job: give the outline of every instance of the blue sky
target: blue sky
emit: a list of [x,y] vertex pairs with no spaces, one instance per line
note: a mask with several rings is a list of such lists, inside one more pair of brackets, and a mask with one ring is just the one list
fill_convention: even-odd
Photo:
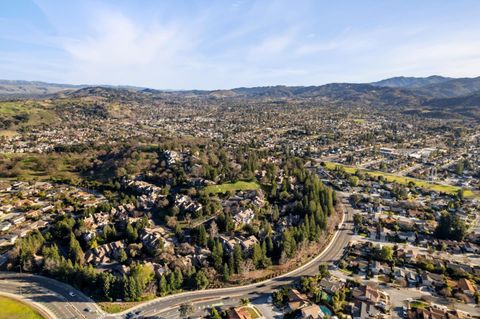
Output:
[[0,78],[31,80],[79,84],[105,84],[145,86],[162,89],[210,89],[246,86],[287,85],[318,85],[331,82],[367,82],[398,75],[421,76],[436,74],[458,77],[480,76],[480,1],[418,0],[270,1],[226,0],[222,1],[98,0],[15,0],[0,2]]

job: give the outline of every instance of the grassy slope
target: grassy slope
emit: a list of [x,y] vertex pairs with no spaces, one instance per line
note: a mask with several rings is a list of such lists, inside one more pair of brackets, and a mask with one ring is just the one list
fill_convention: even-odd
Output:
[[57,116],[55,112],[51,107],[51,106],[45,103],[41,103],[34,101],[22,101],[18,102],[0,102],[0,118],[13,119],[17,115],[21,115],[25,114],[28,115],[28,121],[21,123],[20,126],[32,126],[42,124],[49,124],[54,122]]
[[[15,163],[15,173],[14,179],[19,178],[27,180],[35,179],[40,180],[47,180],[53,178],[62,178],[79,179],[78,172],[75,171],[75,166],[82,154],[48,154],[50,155],[32,153],[34,154],[19,153],[21,154],[0,154],[0,163],[2,163],[4,159],[12,159]],[[39,161],[45,163],[42,165],[37,165]],[[0,174],[0,179],[4,178]]]
[[[344,165],[332,162],[325,162],[327,169],[332,170],[337,166],[342,166],[347,173],[354,174],[358,170],[364,173],[374,176],[383,176],[387,181],[391,182],[395,182],[399,184],[407,185],[408,183],[413,182],[417,186],[424,189],[433,191],[446,193],[453,194],[459,191],[461,187],[443,184],[438,184],[418,179],[402,176],[398,176],[396,175],[378,171],[374,171],[363,169],[359,169],[355,167],[349,166]],[[470,197],[476,195],[470,190],[465,190],[465,196]]]
[[0,296],[0,319],[10,319],[14,318],[17,319],[43,319],[44,317],[42,316],[33,309],[27,305],[23,303],[6,297]]
[[253,182],[238,181],[234,183],[228,183],[216,185],[211,185],[204,188],[205,192],[212,194],[223,193],[225,193],[229,191],[250,190],[255,190],[260,188],[260,186],[257,182]]

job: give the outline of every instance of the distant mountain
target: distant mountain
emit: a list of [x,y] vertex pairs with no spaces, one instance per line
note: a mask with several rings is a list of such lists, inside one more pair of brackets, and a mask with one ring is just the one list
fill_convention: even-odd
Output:
[[371,83],[372,85],[376,86],[396,88],[403,88],[414,89],[423,87],[429,85],[433,85],[445,82],[451,80],[452,78],[445,77],[434,75],[435,76],[423,77],[406,77],[402,76],[398,77],[394,77]]
[[387,79],[372,83],[372,85],[382,87],[399,88],[415,90],[418,94],[426,96],[430,98],[442,98],[457,97],[471,94],[480,90],[480,77],[472,78],[451,78],[439,76],[431,76],[423,78],[409,77],[396,77]]
[[295,98],[339,100],[353,102],[360,102],[368,104],[410,105],[419,103],[422,98],[419,94],[405,90],[396,88],[378,87],[367,84],[333,83],[320,86],[276,86],[266,87],[238,88],[226,90],[211,91],[209,96],[221,98],[226,98],[230,97],[237,98],[277,99],[291,99]]
[[432,84],[427,85],[420,88],[421,92],[433,98],[441,98],[458,97],[472,94],[476,92],[480,91],[480,76],[475,78],[464,78],[452,79],[440,83]]
[[62,91],[69,90],[75,90],[86,86],[78,85],[61,84],[53,83],[49,83],[37,81],[4,80],[0,80],[0,96],[7,97],[29,97],[40,96],[57,93]]
[[87,85],[78,85],[66,84],[50,83],[38,81],[8,80],[0,80],[0,97],[5,98],[12,98],[35,97],[41,97],[62,92],[64,93],[89,87],[100,87],[107,88],[124,89],[136,91],[139,91],[145,88],[133,86],[124,86],[102,85],[95,86]]
[[447,118],[452,118],[456,116],[461,115],[466,117],[480,119],[480,91],[473,94],[468,95],[459,97],[447,98],[438,98],[432,99],[425,101],[423,105],[430,109],[431,111],[435,112],[439,112],[450,115]]
[[449,98],[441,98],[431,99],[425,102],[424,101],[424,105],[440,108],[446,108],[475,107],[480,108],[480,91],[473,94],[468,95],[459,97]]

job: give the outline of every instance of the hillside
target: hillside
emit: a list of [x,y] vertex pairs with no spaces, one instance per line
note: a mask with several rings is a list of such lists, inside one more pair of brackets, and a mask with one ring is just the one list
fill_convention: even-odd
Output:
[[63,84],[49,83],[37,81],[28,81],[6,80],[0,80],[0,97],[18,97],[39,96],[57,93],[62,91],[71,90],[75,90],[86,86]]
[[421,92],[433,98],[444,98],[465,96],[480,91],[480,76],[475,78],[465,78],[451,79],[447,81],[440,83],[432,84],[424,86],[420,89]]
[[375,82],[371,83],[371,85],[383,87],[416,89],[429,85],[433,85],[445,82],[451,80],[451,78],[439,76],[433,75],[435,76],[423,77],[405,77],[403,76],[390,78]]

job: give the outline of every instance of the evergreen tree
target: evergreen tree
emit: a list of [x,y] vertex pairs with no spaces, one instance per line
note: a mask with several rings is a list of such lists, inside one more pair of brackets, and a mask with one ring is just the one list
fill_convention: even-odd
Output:
[[241,248],[239,244],[236,244],[234,247],[233,257],[234,259],[234,272],[238,274],[242,272],[241,265],[243,260],[243,256]]

